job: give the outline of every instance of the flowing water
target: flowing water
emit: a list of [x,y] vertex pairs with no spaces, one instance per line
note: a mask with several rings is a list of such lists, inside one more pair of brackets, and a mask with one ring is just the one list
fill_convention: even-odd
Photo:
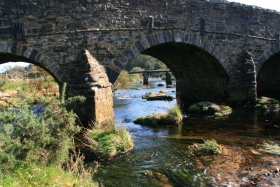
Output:
[[[261,114],[255,113],[252,109],[242,108],[234,108],[232,114],[226,118],[220,119],[186,117],[180,126],[151,127],[138,125],[133,123],[133,119],[142,116],[150,115],[154,113],[165,112],[176,104],[176,100],[170,101],[148,101],[140,97],[148,92],[158,92],[161,90],[169,90],[168,94],[175,97],[174,88],[157,87],[158,81],[150,82],[150,88],[139,90],[119,91],[115,92],[114,103],[115,120],[130,131],[134,139],[135,148],[132,151],[122,154],[106,162],[102,163],[95,177],[102,185],[110,187],[112,186],[121,187],[144,187],[163,186],[167,187],[196,186],[239,186],[242,184],[257,184],[261,183],[265,186],[278,186],[279,176],[276,174],[273,179],[267,177],[265,182],[262,177],[259,181],[255,181],[257,175],[267,174],[275,166],[280,166],[280,160],[278,156],[272,155],[258,156],[258,145],[267,140],[280,141],[280,128],[279,112],[271,114]],[[197,144],[203,143],[203,139],[213,139],[217,140],[223,149],[223,153],[219,155],[211,155],[195,151],[192,147]],[[133,97],[130,99],[116,99],[120,97]]]

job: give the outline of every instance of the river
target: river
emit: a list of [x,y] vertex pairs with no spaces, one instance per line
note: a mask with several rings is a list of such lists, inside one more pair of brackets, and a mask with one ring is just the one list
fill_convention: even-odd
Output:
[[[151,127],[138,125],[133,123],[133,119],[139,117],[161,112],[166,112],[168,108],[172,107],[176,104],[176,100],[170,101],[148,101],[140,97],[148,92],[158,92],[161,90],[169,90],[168,95],[175,96],[174,88],[157,87],[158,80],[151,80],[149,89],[135,90],[116,91],[114,98],[114,103],[115,121],[129,130],[133,137],[135,146],[132,151],[122,154],[106,162],[102,162],[94,179],[99,181],[103,185],[107,187],[115,186],[118,187],[155,187],[159,186],[169,187],[198,186],[238,186],[245,185],[279,186],[279,175],[273,171],[280,166],[280,160],[278,156],[260,153],[258,150],[260,144],[267,140],[272,140],[279,143],[280,139],[280,128],[279,112],[268,114],[260,114],[249,108],[234,108],[232,114],[225,118],[217,119],[213,119],[186,117],[182,125],[167,127]],[[195,151],[191,148],[196,144],[203,143],[203,139],[213,139],[217,140],[224,151],[218,155],[211,155]],[[117,100],[121,96],[132,96],[131,99]],[[261,176],[259,180],[255,176]]]

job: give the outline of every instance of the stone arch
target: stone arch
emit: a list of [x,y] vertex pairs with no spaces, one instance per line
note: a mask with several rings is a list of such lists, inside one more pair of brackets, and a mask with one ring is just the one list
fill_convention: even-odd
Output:
[[259,71],[264,63],[272,56],[280,52],[276,47],[273,47],[263,53],[259,59],[258,58],[256,65],[255,63],[256,67],[256,73],[258,74]]
[[110,70],[106,71],[109,75],[110,81],[112,83],[117,79],[118,75],[125,67],[128,62],[133,59],[138,55],[142,53],[146,50],[155,46],[167,43],[182,43],[191,45],[196,47],[205,51],[217,59],[217,60],[225,70],[230,77],[231,70],[230,65],[226,59],[227,57],[221,47],[217,46],[212,42],[208,42],[207,37],[201,37],[199,33],[196,33],[179,30],[174,31],[156,31],[153,33],[144,35],[130,46],[129,46],[119,53],[118,53],[113,65],[109,68],[113,69],[113,71],[117,71],[119,73],[114,73]]
[[15,43],[1,42],[0,43],[0,55],[2,56],[0,60],[0,63],[13,62],[17,62],[21,61],[33,64],[38,66],[44,69],[53,76],[60,86],[64,80],[63,75],[63,71],[59,64],[58,64],[53,60],[49,57],[44,55],[43,53],[36,49],[29,47],[28,46]]
[[[226,61],[226,57],[221,49],[208,41],[197,33],[189,33],[181,31],[160,31],[152,34],[145,35],[131,46],[125,49],[120,53],[118,55],[118,64],[122,65],[118,68],[121,70],[125,68],[126,63],[135,58],[139,54],[146,54],[154,57],[164,62],[170,69],[176,78],[177,80],[177,99],[186,106],[194,102],[206,100],[216,102],[220,102],[225,101],[228,96],[227,88],[230,70]],[[165,58],[167,54],[176,56],[176,53],[181,55],[180,57],[176,58],[171,57]],[[184,63],[184,59],[190,58],[191,57],[190,63],[188,62]],[[208,73],[203,65],[210,65],[205,68],[211,68]],[[199,63],[195,64],[194,60],[196,57]],[[188,54],[183,54],[185,50]],[[168,47],[170,47],[170,51],[168,51]],[[208,82],[204,85],[202,84]],[[184,70],[188,69],[188,71]]]
[[86,126],[92,121],[99,123],[111,121],[113,117],[112,98],[111,85],[108,80],[106,73],[102,66],[92,56],[88,50],[82,49],[73,62],[69,62],[66,64],[59,64],[38,50],[27,46],[15,43],[0,42],[0,54],[4,58],[0,58],[0,63],[24,61],[42,67],[54,77],[61,88],[62,84],[66,81],[67,85],[66,96],[70,97],[79,95],[86,97],[86,102],[79,104],[78,108],[71,108],[79,117],[83,125]]
[[202,37],[198,33],[184,32],[179,30],[177,31],[173,31],[173,34],[169,31],[159,32],[151,35],[147,35],[136,42],[135,42],[134,46],[125,49],[125,52],[124,52],[129,60],[135,56],[152,47],[157,45],[171,42],[180,43],[184,43],[192,45],[202,49],[206,51],[217,59],[226,70],[227,65],[228,65],[225,60],[225,55],[223,54],[223,50],[219,47],[215,47],[215,45],[206,39]]

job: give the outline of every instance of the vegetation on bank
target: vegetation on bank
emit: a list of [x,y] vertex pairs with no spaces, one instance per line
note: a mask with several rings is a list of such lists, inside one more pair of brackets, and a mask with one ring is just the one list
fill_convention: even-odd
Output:
[[[76,152],[76,135],[84,132],[77,124],[77,115],[71,111],[66,110],[68,104],[74,105],[84,100],[84,97],[78,97],[65,99],[65,84],[60,99],[56,97],[45,96],[35,89],[28,93],[24,92],[19,88],[18,93],[13,99],[12,107],[18,107],[18,109],[3,109],[0,113],[0,186],[18,186],[19,182],[23,186],[98,186],[92,180],[93,175],[97,169],[97,165],[92,168],[87,168],[83,161],[85,156]],[[110,128],[96,125],[91,129],[87,129],[87,140],[81,140],[87,142],[94,142],[91,146],[91,151],[97,155],[107,155],[108,151],[104,147],[109,147],[112,151],[111,144],[116,147],[116,151],[128,150],[127,145],[130,145],[129,150],[133,147],[132,140],[127,130],[116,128],[112,122]],[[34,106],[35,104],[40,106],[34,114]],[[92,134],[94,135],[99,138],[93,139],[89,139]],[[8,99],[3,102],[9,102]]]
[[60,166],[55,165],[43,166],[40,164],[36,165],[32,163],[27,165],[22,165],[14,169],[8,173],[4,174],[0,172],[0,187],[16,187],[20,186],[24,187],[39,186],[44,186],[71,187],[75,186],[84,187],[98,187],[98,184],[92,180],[92,176],[90,172],[81,172],[78,174],[74,172],[69,169],[64,169]]
[[145,116],[134,119],[134,123],[144,125],[151,126],[170,125],[177,125],[181,123],[183,119],[183,115],[182,114],[179,106],[177,105],[173,107],[169,109],[168,108],[167,114],[159,113],[148,116]]
[[[74,167],[66,167],[67,165],[71,165],[75,162],[69,158],[70,151],[74,152],[74,135],[82,129],[76,125],[76,115],[71,111],[66,111],[66,104],[60,102],[54,98],[37,95],[32,97],[24,92],[20,92],[21,99],[15,100],[20,107],[19,109],[0,111],[0,170],[2,178],[0,185],[10,183],[9,178],[14,178],[19,180],[9,186],[16,185],[16,182],[27,183],[32,186],[36,183],[45,183],[39,178],[40,170],[36,173],[31,173],[28,175],[32,178],[24,178],[26,171],[33,171],[32,167],[39,167],[48,172],[52,172],[54,165],[57,168],[65,169],[65,175],[70,175],[66,173],[73,172],[74,178],[77,184],[82,180],[79,169],[83,163],[81,162]],[[35,114],[34,112],[33,103],[36,101],[40,101],[41,108]],[[90,175],[90,171],[84,170],[83,172]],[[83,184],[80,186],[87,186]],[[50,175],[51,173],[45,174]]]

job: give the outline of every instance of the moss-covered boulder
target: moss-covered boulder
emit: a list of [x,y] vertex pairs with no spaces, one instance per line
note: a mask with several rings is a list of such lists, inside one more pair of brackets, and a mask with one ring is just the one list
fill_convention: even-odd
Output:
[[277,99],[266,97],[260,97],[262,98],[258,98],[255,107],[256,110],[266,112],[272,112],[279,111],[279,101]]
[[192,104],[189,108],[189,112],[198,114],[203,115],[208,115],[216,117],[220,117],[231,114],[232,112],[232,108],[228,106],[220,105],[214,104],[216,103],[208,102],[199,102]]
[[181,123],[183,119],[183,116],[181,112],[180,107],[176,105],[177,106],[171,107],[173,108],[168,109],[167,114],[161,113],[154,114],[149,116],[145,116],[134,119],[134,123],[144,125],[151,126],[170,125],[177,125]]

